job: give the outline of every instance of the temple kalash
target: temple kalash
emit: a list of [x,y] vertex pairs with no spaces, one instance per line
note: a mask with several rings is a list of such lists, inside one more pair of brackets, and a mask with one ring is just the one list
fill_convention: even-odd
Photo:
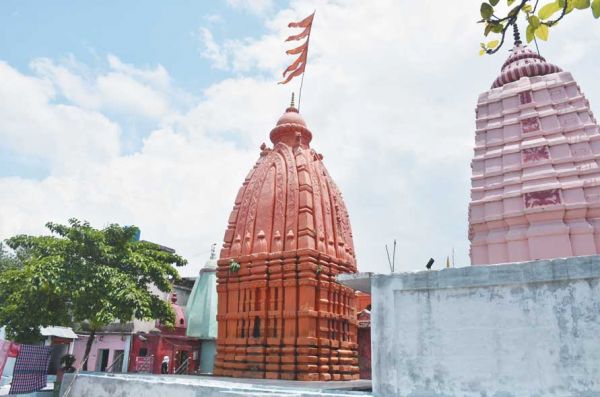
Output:
[[230,215],[218,264],[218,335],[214,374],[223,376],[296,380],[353,380],[359,378],[357,335],[356,296],[353,290],[335,282],[335,276],[341,273],[355,273],[357,269],[349,217],[340,192],[322,162],[323,156],[310,147],[312,133],[294,105],[293,100],[270,133],[273,149],[262,144],[259,158],[240,188]]

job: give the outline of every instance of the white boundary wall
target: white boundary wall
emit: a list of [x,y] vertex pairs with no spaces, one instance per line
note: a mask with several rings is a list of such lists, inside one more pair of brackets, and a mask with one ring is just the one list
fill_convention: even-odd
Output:
[[600,396],[600,255],[502,265],[471,267],[395,275],[372,275],[371,282],[373,308],[372,315],[373,391],[376,396],[467,396],[471,397],[546,396]]

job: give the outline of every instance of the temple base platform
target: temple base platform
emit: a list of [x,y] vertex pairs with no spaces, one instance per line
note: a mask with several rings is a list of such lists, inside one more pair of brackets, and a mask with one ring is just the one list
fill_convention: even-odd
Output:
[[60,396],[65,396],[70,383],[72,388],[67,396],[105,397],[103,396],[138,397],[152,396],[157,397],[227,397],[238,396],[259,397],[269,396],[310,397],[323,396],[332,397],[355,396],[371,396],[371,380],[312,382],[261,379],[252,379],[203,376],[177,375],[127,374],[112,374],[92,372],[79,373],[73,381],[73,374],[66,374],[63,381]]

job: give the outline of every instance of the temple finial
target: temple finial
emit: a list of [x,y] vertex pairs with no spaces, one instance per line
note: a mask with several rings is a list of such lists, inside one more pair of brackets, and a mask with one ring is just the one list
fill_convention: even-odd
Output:
[[514,43],[515,46],[521,45],[522,43],[520,35],[516,21],[513,24]]
[[291,102],[290,107],[294,108],[295,106],[294,100],[295,96],[294,92],[292,92],[291,98]]

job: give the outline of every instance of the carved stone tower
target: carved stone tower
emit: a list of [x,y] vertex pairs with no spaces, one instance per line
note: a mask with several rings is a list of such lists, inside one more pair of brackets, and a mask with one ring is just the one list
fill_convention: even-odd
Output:
[[341,194],[322,163],[322,156],[310,148],[312,133],[292,103],[270,134],[273,148],[262,145],[259,159],[246,178],[236,197],[233,210],[229,218],[218,265],[218,331],[215,375],[238,377],[308,380],[350,380],[359,378],[356,337],[357,331],[354,291],[335,282],[336,274],[357,272],[349,217]]
[[548,62],[517,39],[515,46],[490,90],[480,95],[478,100],[474,159],[472,163],[472,178],[471,201],[469,208],[469,231],[471,264],[478,265],[596,254],[600,254],[600,130],[585,97],[571,74]]

